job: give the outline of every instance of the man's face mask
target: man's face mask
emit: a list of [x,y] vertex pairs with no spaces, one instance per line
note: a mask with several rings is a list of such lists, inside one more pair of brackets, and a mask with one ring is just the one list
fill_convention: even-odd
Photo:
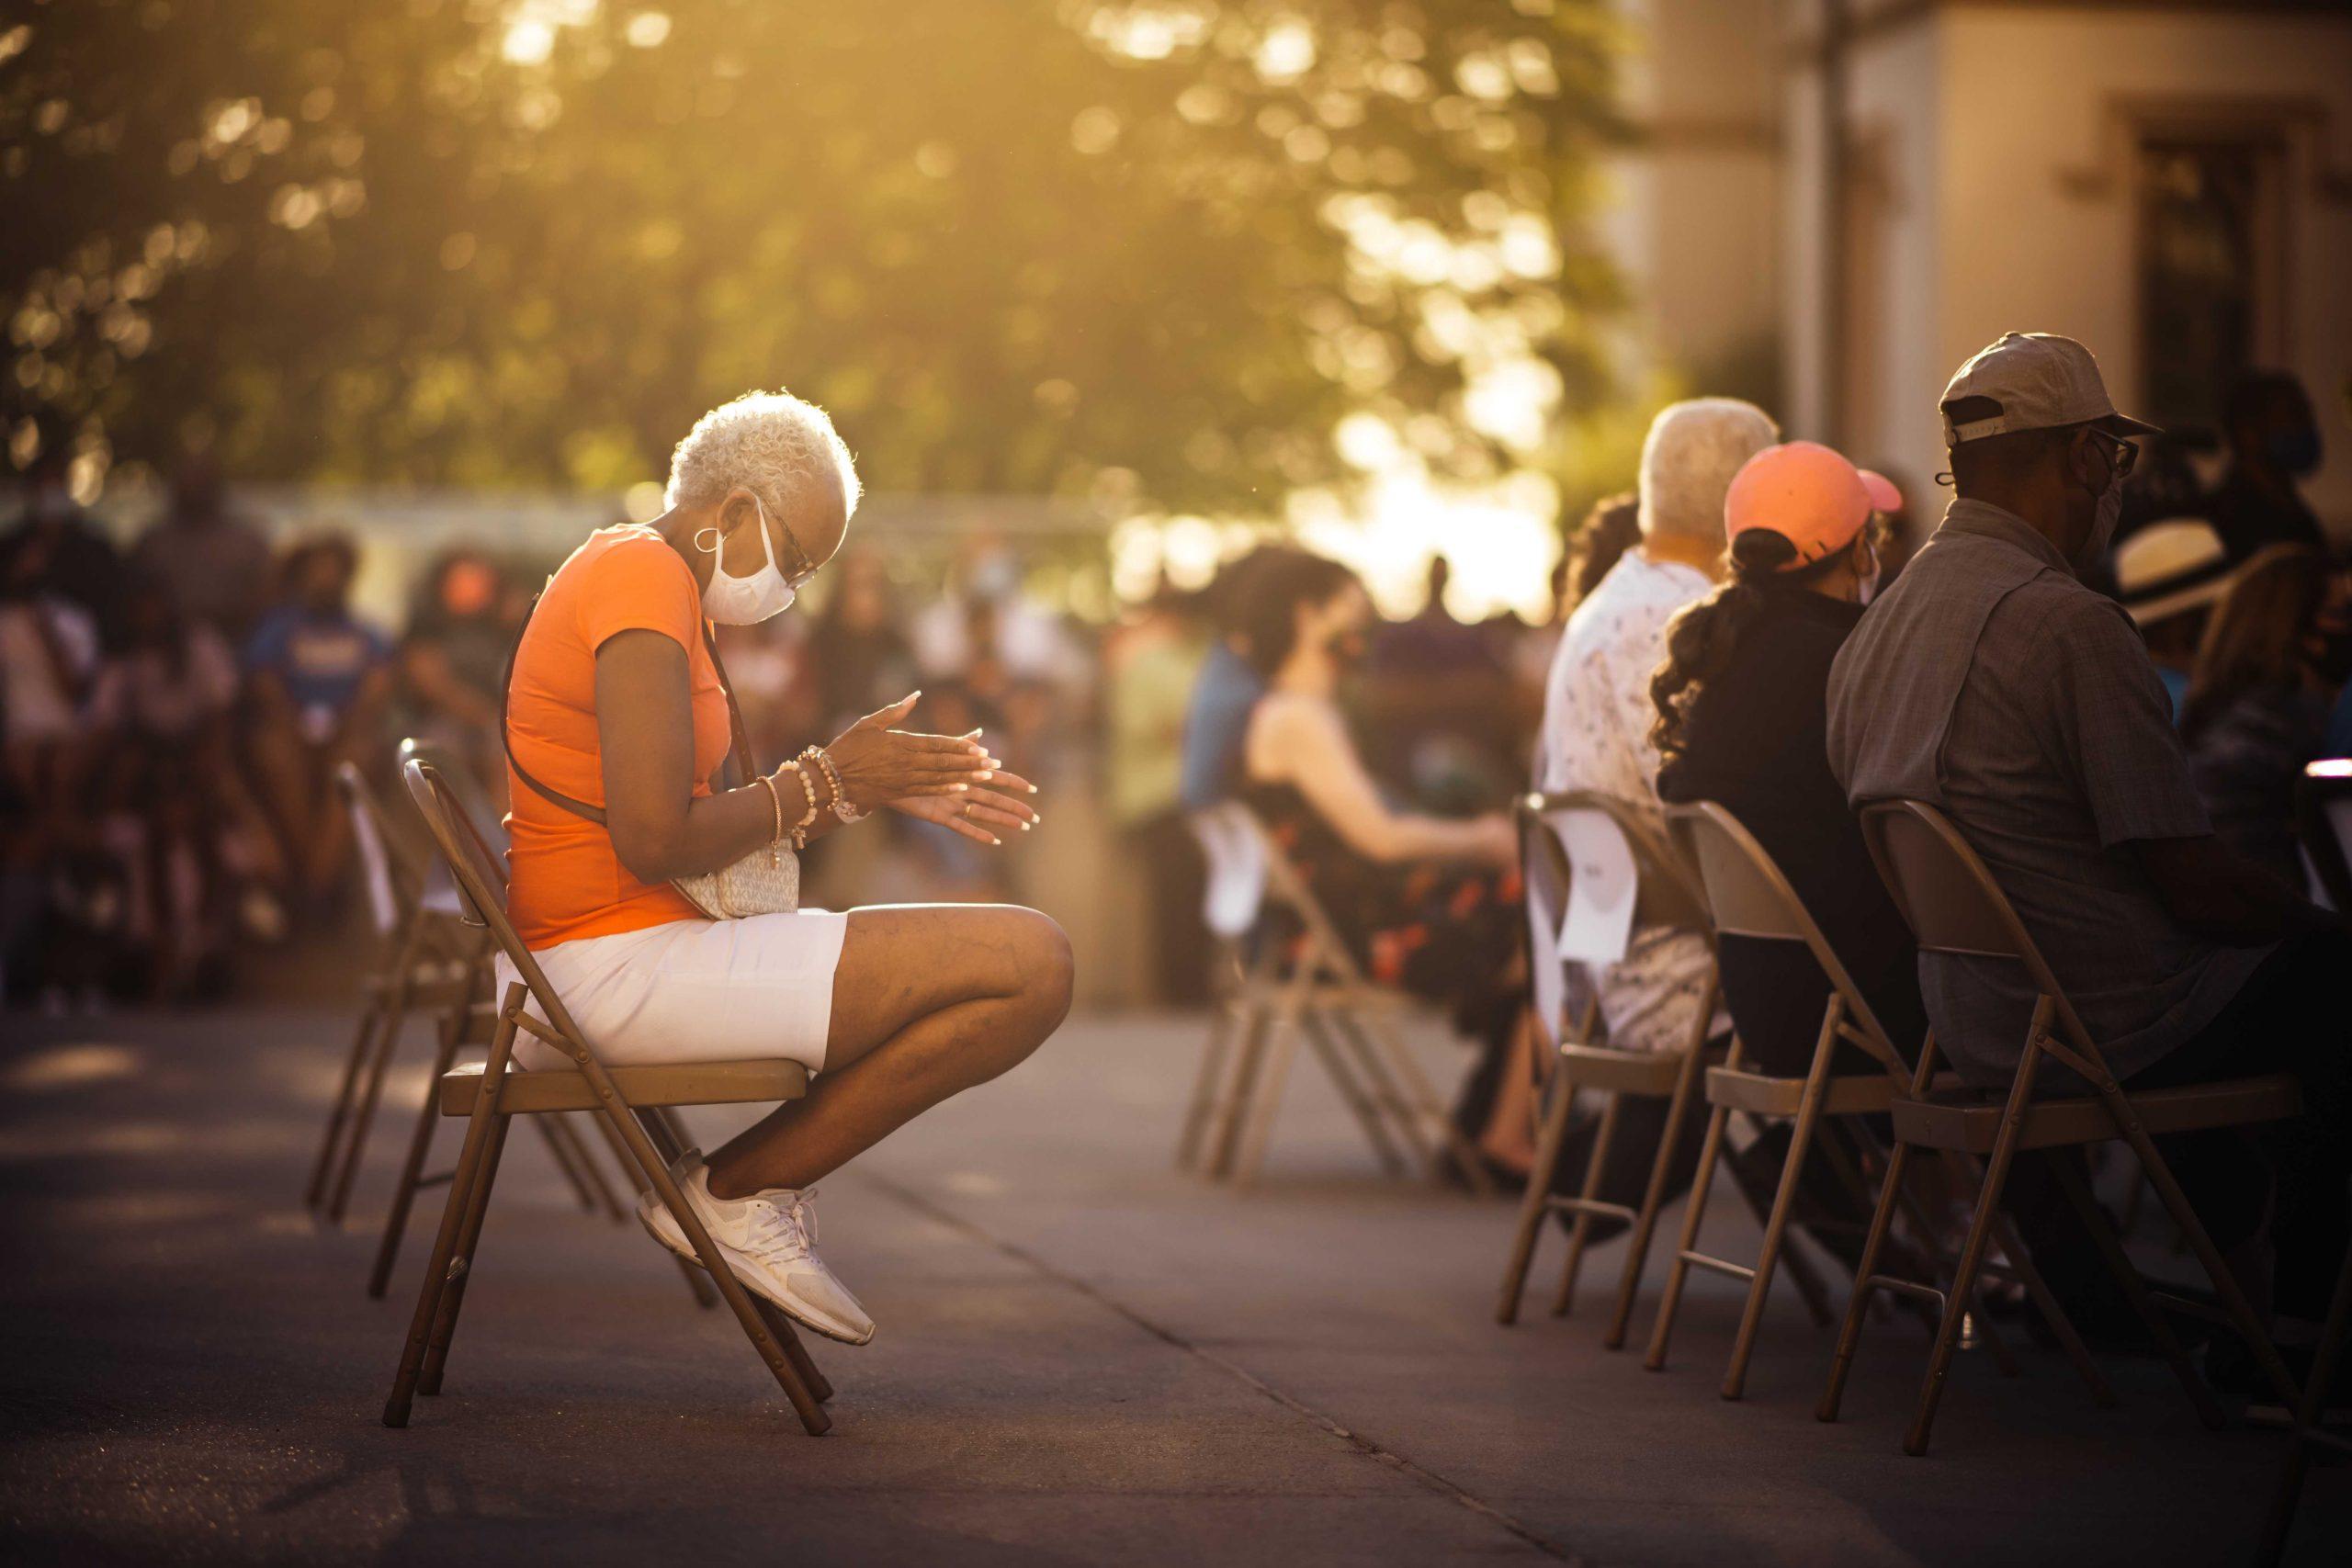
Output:
[[2123,480],[2131,467],[2132,449],[2128,444],[2094,431],[2089,441],[2104,462],[2105,481],[2103,487],[2094,491],[2095,509],[2091,529],[2073,563],[2079,571],[2096,565],[2108,552],[2119,525],[2124,488]]

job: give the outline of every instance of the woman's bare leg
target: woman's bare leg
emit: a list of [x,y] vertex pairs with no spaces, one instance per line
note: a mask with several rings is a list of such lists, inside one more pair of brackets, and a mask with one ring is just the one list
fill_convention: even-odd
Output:
[[1072,960],[1067,937],[1049,917],[1015,907],[941,905],[864,908],[852,911],[835,980],[825,1068],[804,1099],[786,1105],[718,1150],[708,1160],[710,1191],[720,1199],[740,1198],[766,1189],[808,1187],[923,1111],[961,1090],[997,1077],[1027,1057],[1066,1016],[1071,997]]

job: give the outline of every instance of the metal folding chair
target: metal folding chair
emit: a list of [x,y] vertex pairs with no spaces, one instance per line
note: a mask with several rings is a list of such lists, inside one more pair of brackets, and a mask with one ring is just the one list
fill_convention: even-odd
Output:
[[2294,1413],[2294,1429],[2262,1530],[2256,1562],[2267,1568],[2280,1562],[2291,1531],[2312,1450],[2322,1447],[2352,1456],[2352,1437],[2322,1428],[2320,1424],[2332,1382],[2346,1352],[2347,1334],[2352,1334],[2352,1251],[2347,1251],[2338,1276],[2312,1368]]
[[[488,999],[490,944],[481,927],[470,920],[447,863],[435,855],[423,869],[419,908],[463,926],[477,955],[464,990],[469,1000],[446,1007],[436,1021],[435,1050],[387,1213],[367,1288],[371,1300],[385,1296],[417,1190],[449,1180],[450,1171],[428,1176],[424,1169],[438,1116],[438,1082],[454,1066],[460,1049],[487,1045],[495,1023],[496,1007]],[[532,1121],[584,1211],[604,1213],[615,1224],[626,1224],[629,1217],[570,1116],[547,1114]],[[400,761],[424,760],[452,782],[458,775],[434,748],[412,739],[402,741]],[[384,817],[372,791],[356,775],[345,784],[380,826]],[[701,1303],[715,1307],[718,1299],[698,1273],[688,1269],[688,1282]],[[624,1173],[633,1169],[625,1149],[615,1144],[611,1150]],[[487,841],[477,840],[485,859],[494,863],[497,857]],[[461,827],[477,832],[471,815],[461,815]]]
[[[1573,1025],[1554,999],[1555,975],[1563,964],[1593,965],[1623,958],[1631,931],[1646,929],[1684,930],[1713,941],[1698,889],[1645,823],[1623,803],[1599,793],[1578,792],[1522,797],[1515,809],[1521,825],[1538,1021],[1545,1042],[1556,1042],[1556,1059],[1546,1079],[1541,1131],[1502,1282],[1498,1322],[1513,1324],[1546,1216],[1557,1213],[1574,1215],[1553,1315],[1568,1314],[1595,1217],[1623,1220],[1632,1229],[1603,1346],[1622,1348],[1702,1066],[1719,993],[1712,968],[1688,1037],[1671,1051],[1642,1052],[1610,1047],[1599,1039],[1597,998],[1589,998]],[[1642,1201],[1635,1208],[1606,1201],[1597,1193],[1628,1097],[1665,1100],[1667,1116]],[[1601,1096],[1600,1118],[1582,1183],[1572,1196],[1552,1191],[1579,1089]],[[1590,904],[1610,899],[1615,919]],[[1573,929],[1580,933],[1564,942],[1558,933]]]
[[[1645,1366],[1662,1370],[1689,1270],[1696,1267],[1748,1281],[1747,1295],[1721,1393],[1725,1399],[1739,1399],[1775,1271],[1788,1240],[1794,1205],[1823,1117],[1842,1116],[1871,1148],[1860,1117],[1886,1113],[1912,1070],[1781,869],[1738,819],[1715,802],[1668,806],[1668,838],[1702,883],[1716,935],[1804,945],[1830,986],[1809,1069],[1801,1077],[1770,1075],[1747,1065],[1736,1036],[1726,1060],[1705,1075],[1711,1114],[1679,1242],[1658,1311]],[[1734,1111],[1756,1122],[1790,1122],[1791,1140],[1759,1249],[1751,1264],[1717,1258],[1696,1249],[1715,1167]],[[2006,1215],[1996,1217],[1995,1233],[2018,1278],[2102,1406],[2115,1399],[2064,1313],[2045,1285]],[[1907,1188],[1895,1194],[1921,1252],[1941,1267],[1932,1219]],[[1823,1140],[1820,1152],[1865,1206],[1872,1198],[1850,1156],[1834,1141]],[[2019,1370],[1988,1319],[1979,1314],[1978,1331],[2006,1373]],[[1858,1048],[1877,1065],[1863,1071],[1834,1071],[1841,1042]],[[1830,1318],[1817,1292],[1806,1293],[1817,1324],[1826,1326]],[[1947,1162],[1964,1176],[1956,1154]]]
[[[1213,866],[1210,890],[1217,921],[1230,930],[1249,930],[1256,957],[1244,970],[1214,1050],[1221,1061],[1205,1063],[1195,1098],[1214,1080],[1217,1085],[1197,1136],[1211,1175],[1247,1189],[1261,1170],[1293,1056],[1302,1036],[1334,1083],[1386,1171],[1398,1172],[1407,1156],[1434,1178],[1441,1159],[1451,1159],[1476,1192],[1492,1191],[1491,1178],[1447,1116],[1430,1083],[1393,1028],[1393,1016],[1409,998],[1368,978],[1303,876],[1242,802],[1226,802],[1196,819],[1195,830],[1228,862],[1222,880]],[[1259,930],[1269,911],[1278,911],[1295,932]]]
[[[2132,1092],[2123,1089],[2005,895],[1956,828],[1934,807],[1905,799],[1865,804],[1860,821],[1874,863],[1923,951],[2006,961],[2023,966],[2039,997],[2005,1098],[1936,1090],[1934,1034],[1924,1043],[1908,1087],[1889,1107],[1895,1140],[1817,1417],[1835,1421],[1871,1294],[1882,1288],[1932,1302],[1940,1309],[1939,1330],[1904,1451],[1923,1455],[1971,1295],[1998,1220],[2000,1197],[2016,1153],[2026,1148],[2063,1148],[2122,1140],[2136,1153],[2151,1186],[2188,1241],[2222,1304],[2219,1310],[2183,1298],[2156,1295],[2126,1255],[2074,1160],[2053,1160],[2060,1186],[2077,1211],[2102,1257],[2209,1428],[2223,1424],[2223,1413],[2158,1307],[2219,1321],[2243,1337],[2264,1374],[2291,1407],[2299,1391],[2246,1297],[2186,1198],[2153,1139],[2166,1134],[2256,1124],[2299,1114],[2301,1093],[2292,1077],[2278,1074],[2177,1089]],[[1878,1272],[1878,1264],[1907,1162],[1918,1151],[1952,1151],[1987,1160],[1950,1293]],[[2034,1082],[2044,1057],[2052,1058],[2091,1085],[2090,1096],[2036,1100]]]
[[[1218,1091],[1239,1040],[1256,1029],[1264,1010],[1272,969],[1272,944],[1255,942],[1266,891],[1265,846],[1242,808],[1238,812],[1221,806],[1190,813],[1187,823],[1201,851],[1206,871],[1202,915],[1213,942],[1210,1030],[1180,1133],[1176,1158],[1179,1169],[1197,1168],[1207,1150],[1219,1107]],[[1378,1145],[1385,1166],[1394,1169],[1395,1153],[1384,1134]]]
[[[455,877],[470,917],[480,920],[520,976],[500,1001],[486,1063],[456,1067],[438,1078],[441,1113],[468,1118],[466,1133],[383,1419],[388,1426],[405,1427],[415,1393],[437,1394],[465,1293],[478,1260],[482,1226],[512,1118],[587,1111],[606,1125],[670,1213],[811,1436],[831,1427],[821,1404],[833,1393],[783,1313],[748,1293],[733,1275],[670,1172],[684,1145],[669,1111],[682,1105],[775,1102],[803,1096],[808,1077],[801,1064],[783,1059],[605,1067],[503,912],[503,879],[436,768],[413,758],[403,768],[404,782]],[[511,1063],[516,1032],[529,1032],[570,1056],[572,1066],[519,1071]]]

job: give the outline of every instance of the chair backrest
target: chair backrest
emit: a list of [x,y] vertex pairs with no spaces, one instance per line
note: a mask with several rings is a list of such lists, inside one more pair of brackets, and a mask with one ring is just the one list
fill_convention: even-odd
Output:
[[1312,945],[1308,962],[1328,970],[1344,983],[1362,983],[1363,976],[1336,922],[1316,897],[1305,874],[1294,864],[1254,811],[1242,802],[1227,801],[1216,809],[1224,812],[1228,830],[1247,840],[1246,854],[1257,867],[1260,879],[1260,908],[1268,901],[1287,909],[1298,921]]
[[2297,810],[2303,851],[2315,877],[2329,904],[2340,913],[2352,914],[2352,761],[2337,759],[2313,761],[2306,767],[2297,793]]
[[481,834],[435,767],[412,756],[401,767],[404,783],[471,912],[489,931],[493,942],[513,964],[549,1023],[581,1049],[588,1049],[586,1040],[506,915],[504,898],[506,880]]
[[[1713,935],[1702,890],[1668,845],[1634,808],[1611,796],[1589,790],[1521,796],[1516,807],[1523,826],[1533,826],[1555,843],[1567,872],[1558,887],[1554,931],[1568,934],[1560,948],[1563,957],[1584,962],[1612,962],[1622,957],[1632,929],[1660,927]],[[1523,856],[1531,871],[1537,871],[1536,856]]]
[[1256,925],[1267,893],[1270,850],[1248,807],[1238,801],[1227,801],[1189,814],[1188,824],[1203,852],[1207,868],[1202,916],[1212,934],[1229,942],[1242,941]]
[[[497,830],[493,815],[492,828],[482,827],[483,817],[488,814],[487,798],[477,781],[446,746],[410,736],[401,742],[397,760],[401,767],[413,759],[433,767],[459,807],[460,818],[485,848],[493,865],[504,855],[506,845],[504,835]],[[420,906],[427,911],[455,917],[480,927],[483,922],[469,909],[445,863],[435,856],[425,867],[418,897]]]
[[2007,959],[2040,967],[2039,954],[1998,886],[1948,817],[1924,802],[1896,799],[1865,802],[1859,813],[1864,839],[1883,883],[1923,951]]
[[1864,1047],[1899,1072],[1902,1055],[1781,869],[1753,834],[1727,809],[1714,801],[1667,806],[1666,818],[1669,840],[1697,874],[1705,894],[1718,935],[1804,943],[1844,1003],[1846,1012],[1867,1040]]
[[402,860],[377,795],[355,764],[345,760],[336,767],[334,777],[346,807],[365,884],[370,918],[379,934],[387,938],[398,931],[417,899],[421,878],[415,868]]

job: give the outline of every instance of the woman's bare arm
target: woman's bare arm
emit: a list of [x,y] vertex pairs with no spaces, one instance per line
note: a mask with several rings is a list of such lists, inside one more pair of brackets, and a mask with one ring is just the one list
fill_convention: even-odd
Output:
[[1372,862],[1388,863],[1430,859],[1509,859],[1512,852],[1510,833],[1491,818],[1456,821],[1391,810],[1381,797],[1335,711],[1321,703],[1278,699],[1260,718],[1264,727],[1255,770],[1293,784],[1349,846]]
[[[651,630],[628,630],[609,637],[597,649],[595,699],[607,823],[616,855],[631,874],[649,884],[713,872],[773,841],[775,807],[763,783],[695,799],[690,677],[687,651],[673,638]],[[807,807],[787,780],[781,784],[786,826],[797,821]],[[820,812],[818,828],[831,819]]]

